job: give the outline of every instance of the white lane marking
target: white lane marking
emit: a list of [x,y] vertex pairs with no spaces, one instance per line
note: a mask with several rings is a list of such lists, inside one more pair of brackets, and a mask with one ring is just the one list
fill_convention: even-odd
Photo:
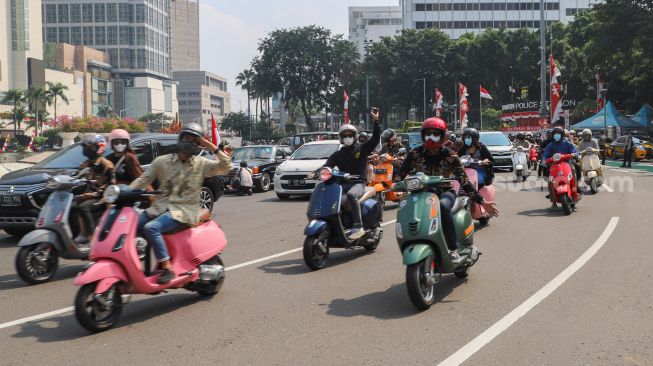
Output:
[[439,364],[437,366],[457,366],[461,364],[503,332],[551,294],[593,257],[607,241],[617,226],[619,221],[619,217],[612,217],[604,231],[601,235],[590,248],[568,267],[528,299],[489,328]]
[[[0,324],[0,329],[2,329],[30,322],[39,320],[69,312],[74,311],[74,307],[68,307],[66,308],[60,309],[45,313],[23,318],[16,320]],[[297,252],[301,251],[304,248],[300,247],[265,257],[232,266],[225,268],[225,271],[233,270],[248,266]],[[387,222],[382,223],[381,226],[387,226],[397,221],[395,219]]]
[[609,193],[613,193],[615,191],[606,184],[604,183],[603,182],[602,187],[608,191]]

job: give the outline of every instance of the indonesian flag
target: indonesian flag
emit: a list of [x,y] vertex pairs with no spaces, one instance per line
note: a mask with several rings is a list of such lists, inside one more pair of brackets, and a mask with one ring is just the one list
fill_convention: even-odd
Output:
[[8,134],[4,142],[2,149],[2,153],[4,153],[8,147],[9,139],[10,141],[10,137]]
[[561,74],[558,68],[552,55],[550,55],[550,74],[551,82],[550,86],[551,102],[551,124],[553,124],[560,119],[560,113],[562,112],[561,93],[560,82],[559,84],[558,78]]
[[35,131],[33,131],[30,141],[28,144],[27,149],[28,151],[32,151],[34,139]]
[[466,128],[468,124],[468,120],[467,113],[469,109],[468,98],[467,100],[468,94],[467,87],[460,83],[459,82],[460,106],[460,128]]
[[493,99],[488,91],[480,85],[479,84],[480,88],[480,97],[483,98],[492,100]]
[[212,143],[216,146],[220,144],[221,140],[221,139],[219,135],[217,125],[214,117],[212,113],[211,116],[211,135]]
[[346,124],[349,124],[350,122],[349,115],[349,111],[348,104],[349,96],[347,92],[345,90],[344,93],[344,119]]
[[435,91],[435,101],[436,117],[441,117],[443,108],[443,96],[440,90],[436,88]]
[[596,81],[596,85],[597,105],[597,112],[603,108],[604,106],[604,100],[601,95],[601,90],[602,90],[604,86],[604,82],[602,76],[599,72],[595,75]]

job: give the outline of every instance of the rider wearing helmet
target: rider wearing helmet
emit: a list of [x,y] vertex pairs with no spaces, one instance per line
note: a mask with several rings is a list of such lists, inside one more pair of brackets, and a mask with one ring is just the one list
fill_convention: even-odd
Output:
[[368,141],[369,140],[369,136],[368,133],[363,131],[364,132],[360,132],[358,139],[358,142],[362,144]]
[[397,141],[397,136],[396,132],[392,129],[387,129],[381,133],[381,154],[388,154],[392,156],[396,156],[400,153],[400,149],[403,147],[402,144]]
[[[159,189],[164,192],[154,200],[151,205],[139,218],[139,230],[152,246],[162,271],[157,281],[161,284],[170,282],[175,277],[165,243],[161,234],[176,230],[184,225],[194,226],[200,221],[200,194],[205,178],[227,174],[231,169],[231,159],[215,145],[204,138],[202,127],[196,123],[189,123],[183,127],[179,133],[177,145],[177,152],[157,157],[141,176],[129,186],[134,189],[144,189],[155,181],[159,182]],[[213,161],[198,155],[203,148],[214,153],[217,159]]]
[[[594,139],[592,139],[592,132],[588,129],[584,129],[581,134],[581,139],[578,145],[578,151],[583,154],[586,155],[599,154],[600,150],[599,143]],[[598,168],[598,174],[602,177],[602,169]]]
[[462,135],[463,145],[458,152],[458,156],[462,156],[469,155],[480,161],[483,166],[484,180],[478,182],[479,188],[486,185],[491,185],[494,178],[493,165],[493,158],[489,150],[480,140],[480,134],[475,128],[468,128],[464,130]]
[[[553,140],[544,150],[542,157],[542,163],[545,164],[545,161],[557,153],[562,154],[577,154],[577,150],[575,146],[564,138],[565,132],[562,127],[555,127],[552,132],[553,134]],[[578,178],[580,175],[580,170],[577,164],[576,165],[571,159],[570,162],[574,168],[576,176],[575,181],[578,182]],[[576,186],[572,194],[574,202],[579,201],[581,197]],[[552,206],[556,206],[555,202]]]
[[[422,172],[428,175],[437,175],[447,177],[454,177],[460,180],[462,189],[476,202],[482,205],[490,215],[497,216],[500,212],[494,207],[495,203],[485,201],[478,193],[468,179],[461,162],[452,150],[445,146],[448,139],[447,128],[445,123],[441,118],[433,117],[424,121],[421,131],[422,145],[411,150],[407,156],[401,168],[401,174],[402,178],[409,174]],[[451,188],[438,188],[437,192],[440,200],[440,208],[445,237],[451,258],[455,262],[461,260],[457,251],[458,243],[454,226],[452,209],[457,197],[456,192]]]
[[123,129],[114,129],[109,136],[109,142],[113,152],[106,157],[114,164],[115,177],[117,184],[129,184],[142,175],[143,171],[137,157],[131,149],[129,144],[130,142],[130,136],[128,132]]
[[519,132],[517,135],[515,142],[513,144],[515,148],[522,146],[525,150],[529,150],[530,148],[530,143],[526,140],[526,136],[523,132]]
[[343,192],[346,192],[347,197],[353,218],[353,227],[347,234],[350,240],[360,239],[365,233],[362,224],[362,219],[360,205],[358,201],[365,192],[365,188],[367,180],[367,168],[368,156],[373,152],[379,141],[381,133],[379,125],[379,116],[378,109],[373,108],[371,114],[374,124],[372,137],[364,143],[357,142],[357,128],[350,124],[345,124],[339,130],[339,137],[340,141],[344,146],[330,156],[324,166],[332,168],[338,167],[340,171],[357,176],[361,179],[357,181],[352,181],[342,186]]
[[82,137],[83,154],[88,158],[80,164],[79,172],[85,171],[84,177],[94,183],[87,185],[87,192],[78,196],[72,207],[79,215],[80,233],[73,241],[78,244],[85,244],[89,242],[95,227],[95,223],[103,211],[103,206],[95,204],[101,199],[104,189],[109,185],[115,183],[114,178],[114,166],[112,162],[103,157],[106,147],[106,142],[103,136],[95,134],[89,134]]

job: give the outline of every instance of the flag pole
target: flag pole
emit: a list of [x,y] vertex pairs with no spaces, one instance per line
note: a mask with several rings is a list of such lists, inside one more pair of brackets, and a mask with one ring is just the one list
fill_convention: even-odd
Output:
[[482,125],[483,121],[482,112],[482,106],[481,89],[481,85],[479,85],[479,101],[480,119],[480,130],[478,131],[482,131]]

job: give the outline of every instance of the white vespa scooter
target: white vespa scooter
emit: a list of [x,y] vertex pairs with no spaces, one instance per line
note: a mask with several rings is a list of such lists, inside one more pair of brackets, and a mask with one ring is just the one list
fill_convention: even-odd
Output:
[[519,182],[520,178],[523,183],[531,173],[528,167],[528,157],[527,150],[521,146],[518,146],[513,153],[512,158],[513,166],[513,170],[515,174],[515,182]]
[[600,173],[602,168],[600,159],[598,154],[598,150],[589,147],[580,152],[582,159],[581,157],[582,172],[585,184],[589,187],[592,194],[596,194],[598,191],[598,187],[603,184],[603,177]]

